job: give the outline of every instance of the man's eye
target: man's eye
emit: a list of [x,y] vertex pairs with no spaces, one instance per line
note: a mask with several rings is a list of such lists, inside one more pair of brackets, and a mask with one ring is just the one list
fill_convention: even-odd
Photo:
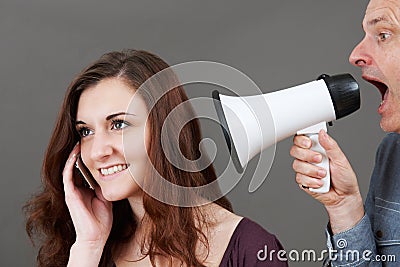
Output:
[[378,40],[382,42],[386,41],[389,37],[390,39],[390,35],[392,34],[385,32],[381,32],[383,33],[379,33],[378,36]]
[[78,132],[81,137],[85,137],[90,135],[94,133],[88,128],[83,127],[79,129]]
[[113,120],[112,123],[112,129],[115,130],[119,130],[124,128],[130,125],[129,123],[123,120]]

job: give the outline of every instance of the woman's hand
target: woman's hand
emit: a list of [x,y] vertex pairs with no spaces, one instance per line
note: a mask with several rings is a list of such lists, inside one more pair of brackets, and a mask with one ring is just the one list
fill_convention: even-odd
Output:
[[334,233],[346,230],[354,226],[363,217],[364,213],[362,200],[356,176],[351,166],[346,157],[337,144],[325,131],[320,131],[319,136],[319,141],[321,145],[325,150],[330,163],[331,187],[328,193],[314,193],[306,188],[319,188],[322,184],[321,179],[326,176],[326,171],[313,164],[321,162],[322,158],[321,154],[311,150],[311,141],[308,137],[299,135],[294,137],[294,144],[291,149],[290,153],[295,159],[293,163],[293,168],[296,173],[296,181],[304,191],[322,203],[327,210],[330,218],[331,228]]
[[100,187],[95,188],[95,191],[84,187],[77,187],[74,183],[73,170],[76,159],[76,155],[80,152],[80,146],[78,143],[72,151],[65,165],[63,172],[63,179],[65,195],[65,200],[68,208],[75,228],[76,236],[75,244],[71,250],[70,264],[74,246],[80,248],[75,250],[79,252],[80,256],[75,258],[80,259],[80,264],[82,264],[82,257],[86,253],[86,257],[93,257],[97,254],[99,254],[98,260],[100,259],[103,248],[111,231],[113,217],[112,216],[112,203],[104,199]]

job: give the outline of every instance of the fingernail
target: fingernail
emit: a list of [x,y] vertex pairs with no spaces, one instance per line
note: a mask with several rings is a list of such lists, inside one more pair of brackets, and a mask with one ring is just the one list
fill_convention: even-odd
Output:
[[322,137],[326,139],[328,138],[327,134],[325,130],[321,130],[322,132]]
[[306,147],[309,147],[311,145],[309,140],[305,140],[301,143]]
[[322,169],[318,170],[318,176],[322,178],[324,178],[326,175],[326,170]]
[[313,158],[314,161],[318,163],[322,161],[322,155],[315,155]]
[[76,155],[75,153],[74,153],[69,160],[69,161],[73,161],[75,159]]

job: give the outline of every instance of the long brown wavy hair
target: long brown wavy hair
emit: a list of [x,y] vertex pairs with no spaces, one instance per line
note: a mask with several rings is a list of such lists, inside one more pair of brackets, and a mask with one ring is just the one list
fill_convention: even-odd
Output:
[[[42,170],[42,190],[26,203],[24,209],[27,216],[26,231],[34,244],[40,243],[37,260],[38,266],[67,266],[70,249],[76,238],[75,230],[64,199],[62,172],[70,152],[80,139],[75,127],[78,101],[83,90],[107,78],[121,78],[135,90],[153,75],[169,67],[161,58],[146,51],[126,50],[119,52],[109,52],[81,72],[70,84],[56,122],[44,159]],[[143,202],[146,213],[144,218],[147,231],[146,240],[141,246],[142,253],[149,256],[153,265],[155,265],[155,256],[160,255],[169,259],[179,259],[184,266],[204,266],[201,260],[196,258],[196,246],[200,240],[208,249],[208,242],[201,223],[205,217],[199,207],[180,207],[163,203],[144,193]],[[161,144],[161,128],[168,115],[175,107],[189,99],[181,86],[177,86],[164,95],[149,112],[148,122],[151,135],[148,151],[148,156],[156,171],[171,183],[187,187],[192,187],[208,184],[218,178],[212,165],[196,172],[189,172],[177,168],[166,159]],[[137,225],[141,222],[136,221],[127,199],[113,202],[113,225],[102,255],[99,266],[110,266],[117,258],[123,247],[134,236]],[[190,107],[183,111],[193,117],[180,131],[177,127],[171,127],[167,133],[172,136],[179,136],[179,149],[187,159],[194,160],[200,157],[199,145],[201,138],[199,122]],[[232,212],[231,204],[224,196],[212,202]],[[143,97],[148,107],[153,105],[154,94],[160,94],[149,89]],[[78,175],[75,170],[74,176]]]

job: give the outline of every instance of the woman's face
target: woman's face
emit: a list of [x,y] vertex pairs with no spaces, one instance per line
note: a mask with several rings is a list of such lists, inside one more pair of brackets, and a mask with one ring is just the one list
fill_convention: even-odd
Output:
[[[138,183],[142,183],[145,167],[149,159],[146,152],[147,138],[146,122],[147,118],[147,109],[142,97],[136,96],[131,100],[134,94],[134,89],[128,86],[122,79],[114,78],[109,78],[101,81],[94,86],[88,88],[83,91],[79,100],[77,112],[76,127],[81,136],[81,154],[83,162],[88,168],[99,185],[105,198],[110,201],[115,201],[134,196],[141,192]],[[124,150],[123,139],[129,138],[129,149]]]

